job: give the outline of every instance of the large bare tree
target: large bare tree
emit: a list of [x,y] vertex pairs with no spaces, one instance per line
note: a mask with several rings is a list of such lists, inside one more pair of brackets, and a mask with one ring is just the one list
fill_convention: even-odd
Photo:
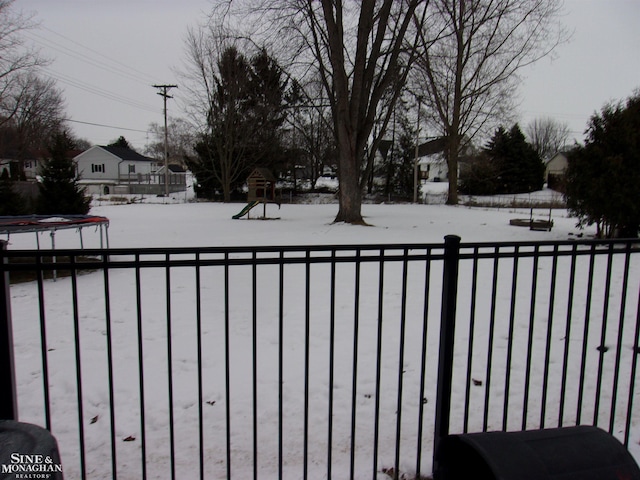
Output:
[[65,116],[62,92],[57,87],[55,81],[49,78],[40,77],[30,72],[19,76],[12,94],[8,100],[12,107],[14,114],[10,122],[15,128],[21,154],[26,154],[29,149],[45,149],[50,143],[55,134],[60,133],[63,129],[63,124]]
[[243,24],[247,25],[247,12],[261,19],[253,25],[269,25],[257,33],[282,42],[290,59],[289,64],[303,74],[309,74],[320,78],[330,105],[337,155],[339,185],[339,211],[334,221],[358,224],[364,223],[361,212],[362,190],[373,164],[373,158],[391,117],[394,105],[403,89],[407,76],[416,56],[417,32],[424,24],[429,0],[271,0],[236,2],[225,2],[226,14],[241,12]]
[[0,125],[11,119],[16,112],[16,103],[11,99],[16,96],[16,89],[21,90],[20,79],[24,77],[24,73],[30,71],[39,66],[43,65],[47,62],[40,56],[37,50],[27,44],[23,35],[25,31],[37,27],[32,14],[28,15],[16,10],[14,6],[15,0],[0,0]]
[[[293,102],[291,110],[287,120],[289,127],[288,136],[292,150],[297,153],[296,164],[303,164],[307,170],[307,177],[310,181],[311,189],[315,188],[317,180],[324,172],[325,167],[335,168],[335,154],[333,128],[331,114],[322,84],[318,81],[310,81],[303,87],[296,83],[292,90]],[[295,165],[292,165],[295,182]]]
[[571,132],[567,123],[559,121],[549,117],[545,117],[532,120],[527,126],[525,132],[530,142],[543,161],[547,161],[555,154],[559,152],[566,147]]
[[[169,118],[167,127],[168,151],[169,162],[184,165],[186,159],[195,156],[194,146],[196,142],[193,126],[184,118]],[[154,140],[145,146],[145,154],[158,159],[164,159],[165,150],[165,126],[155,122],[150,124],[148,129]]]
[[465,144],[495,126],[495,121],[506,121],[514,106],[514,93],[517,87],[518,73],[522,68],[550,54],[557,45],[566,39],[566,34],[557,19],[563,4],[558,0],[437,0],[433,5],[437,25],[442,34],[435,42],[427,30],[421,37],[422,54],[418,61],[416,84],[439,135],[445,138],[449,177],[448,204],[457,204],[458,157]]
[[[415,39],[409,37],[416,22],[422,27],[425,16],[427,2],[416,0],[399,1],[387,0],[382,1],[366,0],[350,4],[356,19],[355,38],[348,33],[353,26],[346,23],[349,19],[349,12],[341,1],[324,0],[320,2],[305,2],[312,47],[331,104],[338,157],[339,191],[339,210],[335,222],[363,223],[361,212],[362,190],[373,164],[373,157],[383,136],[415,56]],[[374,134],[374,125],[378,119],[382,119],[382,126]]]

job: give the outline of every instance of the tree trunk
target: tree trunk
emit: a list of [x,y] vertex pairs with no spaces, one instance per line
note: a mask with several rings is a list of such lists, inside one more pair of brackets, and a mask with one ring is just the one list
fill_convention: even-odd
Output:
[[462,102],[462,88],[463,60],[465,52],[465,44],[464,35],[466,26],[464,22],[466,5],[462,0],[459,4],[459,23],[456,29],[456,38],[457,48],[453,103],[452,119],[447,138],[447,153],[448,169],[449,173],[448,177],[449,183],[447,204],[452,205],[458,205],[458,200],[457,186],[458,184],[458,158],[460,142],[460,133]]
[[359,178],[350,174],[349,175],[340,177],[339,200],[339,210],[334,222],[342,222],[354,224],[365,225],[364,221],[361,214],[361,193],[359,189]]
[[458,166],[459,138],[454,132],[447,139],[446,153],[448,170],[448,190],[447,205],[457,205],[459,200],[457,187],[458,183]]
[[346,132],[346,127],[343,123],[337,127],[340,131],[337,132],[338,140],[337,145],[338,149],[339,207],[339,211],[334,222],[341,222],[364,225],[365,223],[361,214],[361,202],[362,196],[360,184],[360,162],[358,158],[358,153],[355,147],[355,141],[351,140]]

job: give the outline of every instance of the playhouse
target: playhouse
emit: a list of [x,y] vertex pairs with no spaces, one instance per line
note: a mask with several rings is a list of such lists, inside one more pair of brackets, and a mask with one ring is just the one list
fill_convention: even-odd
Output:
[[277,194],[276,185],[276,178],[269,169],[257,167],[253,170],[247,179],[248,192],[247,199],[247,205],[237,214],[231,218],[238,219],[246,215],[249,219],[249,212],[256,206],[261,203],[263,204],[263,218],[266,218],[266,203],[276,203],[280,207],[280,199]]
[[248,191],[247,201],[250,202],[254,201],[265,202],[276,202],[276,179],[269,169],[263,168],[255,168],[247,179]]

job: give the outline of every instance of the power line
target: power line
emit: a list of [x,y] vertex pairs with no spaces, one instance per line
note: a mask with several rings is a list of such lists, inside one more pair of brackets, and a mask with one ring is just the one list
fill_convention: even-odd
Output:
[[[28,32],[26,35],[33,41],[39,44],[68,56],[92,66],[134,81],[148,85],[150,77],[143,73],[118,61],[112,59],[94,50],[84,47],[95,54],[94,56],[90,56],[47,38],[41,36],[34,32]],[[96,55],[104,58],[116,65],[110,65],[96,61],[95,56]],[[78,43],[63,36],[66,39],[76,44]],[[52,33],[57,34],[49,29]]]
[[91,85],[47,68],[45,70],[50,77],[67,85],[83,90],[89,93],[133,107],[153,113],[158,113],[157,107],[142,103],[130,98],[119,95],[119,94],[95,87]]
[[[48,28],[42,27],[47,31],[92,53],[94,57],[98,56],[124,68],[116,67],[98,62],[93,58],[79,51],[39,35],[33,32],[29,32],[29,36],[35,42],[71,57],[84,63],[132,81],[146,85],[151,83],[147,74],[100,53]],[[157,107],[146,104],[82,81],[75,77],[71,77],[46,67],[45,71],[48,76],[64,84],[107,99],[156,114],[158,113]]]
[[88,125],[101,127],[122,130],[131,131],[136,132],[147,133],[149,132],[145,130],[135,129],[124,127],[109,125],[90,122],[75,120],[67,118],[63,121]]
[[50,29],[51,28],[43,27],[46,30],[64,39],[89,51],[101,57],[125,68],[129,71],[135,72],[142,76],[141,77],[142,81],[146,84],[150,83],[148,80],[152,78],[148,74],[128,65],[123,63],[118,60],[114,59],[86,46],[79,43],[72,39]]

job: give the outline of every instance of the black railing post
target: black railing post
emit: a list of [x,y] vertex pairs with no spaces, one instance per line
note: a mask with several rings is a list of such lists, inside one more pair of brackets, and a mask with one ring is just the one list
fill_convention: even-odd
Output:
[[458,270],[459,263],[460,237],[453,235],[445,236],[442,297],[437,386],[435,414],[433,461],[433,472],[437,473],[438,468],[436,456],[440,442],[449,432],[454,346],[455,323],[457,296]]
[[[17,420],[17,404],[15,379],[11,308],[10,302],[9,283],[9,273],[3,269],[0,273],[0,387],[4,393],[0,397],[0,419],[9,420]],[[4,254],[7,244],[5,240],[0,240],[0,264],[4,265],[7,261]]]

